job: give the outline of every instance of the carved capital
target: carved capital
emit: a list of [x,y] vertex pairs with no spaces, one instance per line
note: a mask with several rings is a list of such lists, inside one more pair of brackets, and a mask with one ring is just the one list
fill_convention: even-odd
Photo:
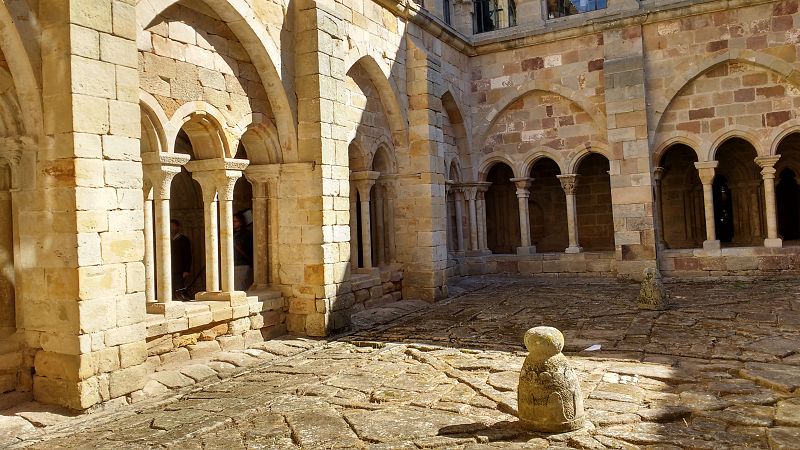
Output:
[[707,185],[712,185],[715,174],[716,169],[718,166],[718,161],[708,161],[706,162],[695,162],[694,164],[698,171],[698,174],[701,180],[702,184]]
[[566,174],[562,175],[556,175],[565,193],[569,195],[575,195],[578,183],[579,175],[575,174]]

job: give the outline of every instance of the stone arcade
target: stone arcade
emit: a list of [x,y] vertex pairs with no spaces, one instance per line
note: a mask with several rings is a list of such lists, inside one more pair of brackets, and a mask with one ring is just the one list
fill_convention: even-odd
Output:
[[[161,364],[192,353],[247,346],[286,333],[322,337],[349,326],[351,314],[403,299],[434,301],[448,296],[447,280],[481,273],[584,274],[640,278],[645,269],[657,267],[667,277],[775,274],[800,270],[800,81],[798,0],[610,0],[599,10],[538,0],[392,2],[388,0],[4,0],[0,10],[0,391],[82,411],[107,402],[126,403],[140,397],[146,376]],[[178,302],[171,255],[171,219],[177,219],[193,250],[187,295],[196,301]],[[252,287],[237,291],[235,228],[243,211],[253,233]]]

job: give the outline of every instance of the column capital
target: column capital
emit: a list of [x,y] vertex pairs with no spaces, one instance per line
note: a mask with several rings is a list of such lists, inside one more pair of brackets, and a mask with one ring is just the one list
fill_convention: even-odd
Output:
[[565,193],[570,195],[574,195],[576,191],[578,183],[578,179],[580,175],[576,174],[565,174],[561,175],[556,175]]
[[712,184],[715,175],[715,171],[719,164],[719,161],[706,161],[704,162],[695,162],[694,164],[697,170],[698,170],[698,174],[701,180],[702,184]]
[[782,155],[774,155],[772,156],[760,156],[755,158],[754,161],[757,164],[762,168],[761,172],[763,179],[774,179],[775,177],[776,170],[774,166],[778,161]]
[[520,177],[518,178],[511,178],[510,181],[514,183],[517,189],[516,194],[518,198],[523,197],[529,197],[530,193],[529,189],[531,184],[534,180],[533,178],[525,177]]
[[663,167],[655,167],[653,170],[653,177],[654,181],[658,182],[662,181],[661,180],[664,176],[666,172],[665,168]]
[[251,184],[262,183],[267,183],[273,180],[277,180],[280,176],[281,168],[281,164],[263,164],[259,165],[248,165],[244,172],[245,177]]
[[356,172],[351,172],[350,180],[353,185],[357,189],[362,201],[368,201],[370,192],[372,188],[376,183],[381,174],[376,171],[360,171]]
[[467,201],[472,201],[476,200],[477,195],[478,191],[478,186],[471,184],[462,184],[460,187],[461,192],[463,193]]
[[181,167],[185,165],[190,159],[189,155],[170,153],[157,153],[153,152],[142,155],[144,179],[152,186],[154,199],[167,200],[170,198],[170,189],[173,178],[181,171]]

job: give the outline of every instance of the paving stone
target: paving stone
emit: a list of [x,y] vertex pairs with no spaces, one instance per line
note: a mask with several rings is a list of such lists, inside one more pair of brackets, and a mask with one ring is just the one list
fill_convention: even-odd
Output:
[[775,414],[775,420],[778,425],[787,426],[800,427],[800,398],[793,398],[778,402]]
[[756,363],[749,362],[740,372],[743,377],[750,379],[761,385],[787,392],[792,392],[800,387],[800,367],[780,365],[778,364]]
[[216,371],[205,365],[201,364],[193,364],[182,367],[180,370],[180,373],[192,379],[196,382],[199,382],[215,376],[217,375]]
[[295,437],[303,448],[333,448],[360,447],[362,443],[353,431],[350,426],[334,408],[328,407],[317,407],[310,410],[286,413],[286,419]]
[[345,411],[344,416],[348,423],[352,425],[359,437],[370,442],[389,442],[405,440],[414,440],[419,438],[436,436],[449,426],[472,424],[474,420],[464,415],[441,411],[410,407],[391,408],[374,411]]
[[156,372],[150,375],[153,380],[157,381],[167,387],[167,388],[174,389],[188,386],[194,383],[193,379],[181,374],[179,371],[170,370],[168,371],[164,371]]
[[800,427],[775,427],[767,430],[768,441],[771,450],[794,450],[798,448],[798,444],[800,441]]
[[242,352],[220,352],[212,356],[214,361],[217,361],[231,364],[237,367],[245,367],[254,364],[259,360]]

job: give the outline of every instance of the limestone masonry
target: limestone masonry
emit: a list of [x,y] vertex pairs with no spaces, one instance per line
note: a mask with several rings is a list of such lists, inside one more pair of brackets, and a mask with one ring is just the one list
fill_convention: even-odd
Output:
[[797,0],[611,0],[598,2],[539,0],[179,0],[2,0],[0,4],[0,387],[4,399],[35,400],[81,410],[138,401],[149,376],[160,366],[221,350],[243,349],[287,333],[318,338],[349,327],[352,315],[403,300],[435,301],[448,296],[448,279],[481,274],[579,274],[640,279],[647,269],[657,269],[666,277],[750,276],[800,272],[800,14]]

